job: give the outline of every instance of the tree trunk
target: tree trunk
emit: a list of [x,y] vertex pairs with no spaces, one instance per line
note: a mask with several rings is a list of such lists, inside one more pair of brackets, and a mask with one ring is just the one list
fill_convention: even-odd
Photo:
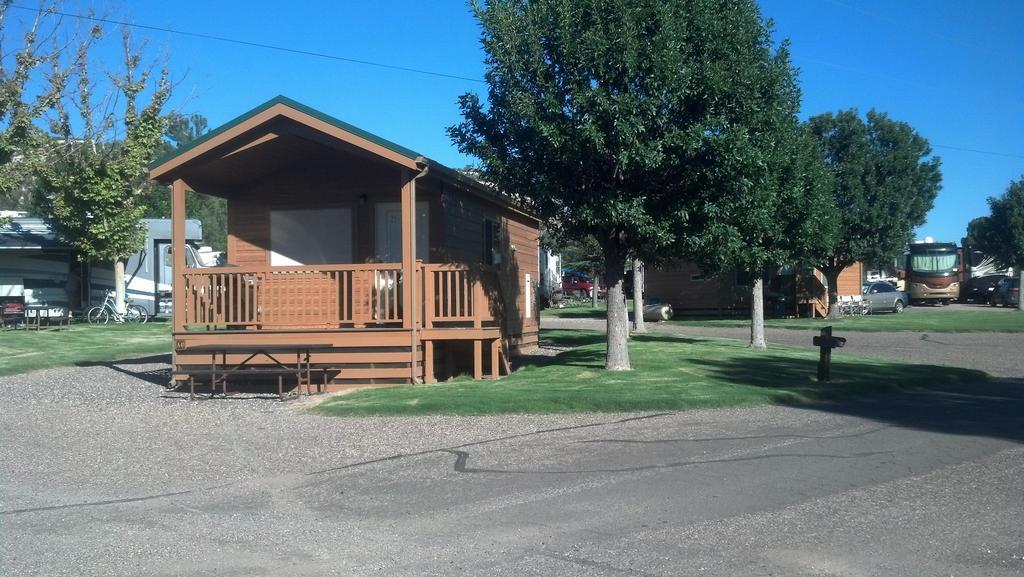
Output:
[[124,315],[126,308],[125,287],[125,260],[119,259],[114,262],[114,272],[115,308],[118,313]]
[[592,307],[596,309],[598,306],[598,297],[599,277],[598,273],[595,269],[592,273],[592,289],[591,291]]
[[1018,273],[1019,279],[1018,298],[1018,302],[1017,306],[1019,311],[1024,311],[1024,266],[1020,266]]
[[647,331],[644,319],[644,311],[643,288],[644,278],[643,263],[638,259],[633,259],[632,263],[633,279],[633,296],[634,332],[643,333]]
[[763,278],[761,274],[756,274],[752,285],[751,294],[751,330],[750,347],[759,350],[765,350],[767,347],[765,336],[764,317],[764,303]]
[[844,267],[840,268],[835,268],[823,269],[828,286],[827,290],[828,296],[828,318],[839,318],[842,316],[838,304],[838,290],[837,285],[839,276]]
[[[606,370],[631,370],[628,347],[628,317],[624,299],[623,282],[624,278],[623,269],[624,258],[614,249],[605,249],[605,255],[606,265],[605,269],[607,318],[606,319],[607,343]],[[597,289],[595,284],[595,295]]]

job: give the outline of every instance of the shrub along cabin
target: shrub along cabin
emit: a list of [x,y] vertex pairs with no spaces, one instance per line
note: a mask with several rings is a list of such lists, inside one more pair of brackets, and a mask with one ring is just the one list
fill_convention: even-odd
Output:
[[[330,389],[354,385],[428,382],[465,372],[477,378],[496,378],[509,371],[508,355],[537,346],[538,324],[534,286],[538,278],[538,219],[489,186],[408,149],[288,99],[278,96],[151,166],[150,178],[171,185],[174,259],[173,326],[175,380],[214,381],[248,368],[296,370],[283,381],[286,389],[313,381]],[[214,268],[186,268],[184,257],[185,190],[228,199],[227,265]]]

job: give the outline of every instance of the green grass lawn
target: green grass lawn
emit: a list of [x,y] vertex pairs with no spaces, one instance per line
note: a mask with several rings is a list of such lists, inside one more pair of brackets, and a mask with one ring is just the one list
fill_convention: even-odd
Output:
[[8,330],[0,332],[0,376],[22,373],[37,369],[93,362],[102,362],[171,352],[170,322],[151,322],[143,325],[93,325],[83,324],[57,329],[46,329],[38,331]]
[[[816,330],[828,325],[848,331],[883,332],[903,331],[926,332],[1024,332],[1024,315],[1014,311],[983,309],[916,309],[912,307],[901,314],[885,313],[836,319],[765,319],[765,325],[770,328],[802,330]],[[696,318],[678,317],[670,322],[686,326],[727,327],[748,327],[751,322],[748,317],[713,318]],[[605,318],[604,307],[577,306],[560,309],[544,309],[541,316],[552,318]]]
[[840,350],[834,356],[834,382],[824,385],[815,383],[817,352],[777,345],[765,352],[754,352],[739,340],[690,338],[658,333],[634,336],[630,345],[632,372],[605,372],[603,334],[589,331],[544,331],[544,341],[577,347],[543,364],[528,366],[499,381],[475,381],[463,378],[444,383],[384,389],[370,389],[328,399],[312,410],[325,415],[390,415],[540,413],[647,411],[754,405],[854,396],[872,392],[944,383],[986,380],[986,374],[977,371],[844,356]]

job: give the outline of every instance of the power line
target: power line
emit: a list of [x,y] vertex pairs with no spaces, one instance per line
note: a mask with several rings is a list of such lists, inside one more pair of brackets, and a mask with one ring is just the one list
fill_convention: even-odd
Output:
[[[157,26],[133,23],[105,18],[56,11],[51,14],[102,23],[167,33],[277,51],[381,68],[444,78],[480,83],[486,83],[481,79],[408,67],[352,58],[325,53],[305,50],[202,33],[192,32]],[[804,57],[804,61],[862,74],[900,81],[899,79],[833,63]],[[1024,155],[988,151],[937,144],[931,144],[935,147],[987,155],[1024,159]],[[835,0],[827,0],[835,4],[880,19],[885,19]],[[31,8],[11,3],[10,7],[25,11],[37,12],[37,8]],[[912,82],[901,81],[916,86],[924,86]],[[943,40],[956,41],[950,37]]]
[[839,0],[826,0],[827,2],[850,11],[856,12],[873,19],[905,28],[921,34],[925,34],[952,44],[1004,58],[1006,55],[989,49],[976,43],[967,41],[957,37],[949,36],[939,33],[924,27],[915,26],[891,17],[884,16],[864,9],[858,6],[852,6]]
[[931,144],[933,147],[949,149],[980,154],[1007,157],[1011,158],[1024,159],[1024,155],[989,151],[958,147],[939,144]]
[[[362,65],[451,79],[480,83],[486,83],[481,79],[396,65],[389,64],[341,56],[320,52],[299,49],[208,34],[192,32],[163,27],[133,23],[98,17],[55,11],[51,11],[52,14],[102,23],[180,35],[283,52],[297,54]],[[13,4],[9,7],[37,13],[38,9]]]

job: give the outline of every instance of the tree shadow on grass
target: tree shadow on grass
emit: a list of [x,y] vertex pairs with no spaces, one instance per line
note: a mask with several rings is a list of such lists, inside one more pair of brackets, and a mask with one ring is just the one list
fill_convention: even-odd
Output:
[[[606,341],[606,336],[602,333],[591,331],[565,330],[553,330],[542,333],[540,347],[555,347],[569,349],[554,356],[548,355],[525,355],[517,359],[517,367],[558,365],[594,368],[603,368],[607,349],[589,345],[603,345]],[[657,343],[678,345],[715,343],[709,339],[685,337],[668,333],[644,333],[632,335],[631,340],[638,343]]]
[[778,357],[744,357],[718,359],[697,359],[692,361],[725,381],[775,389],[779,393],[776,402],[797,407],[859,417],[903,427],[960,435],[981,436],[1024,442],[1024,381],[1017,379],[987,379],[983,373],[967,369],[921,365],[876,363],[838,360],[833,366],[833,382],[822,384],[816,383],[816,361],[809,359]]
[[550,317],[554,318],[569,319],[606,319],[606,311],[603,309],[596,310],[588,307],[580,307],[575,309],[574,308],[558,309],[556,313],[550,313]]

